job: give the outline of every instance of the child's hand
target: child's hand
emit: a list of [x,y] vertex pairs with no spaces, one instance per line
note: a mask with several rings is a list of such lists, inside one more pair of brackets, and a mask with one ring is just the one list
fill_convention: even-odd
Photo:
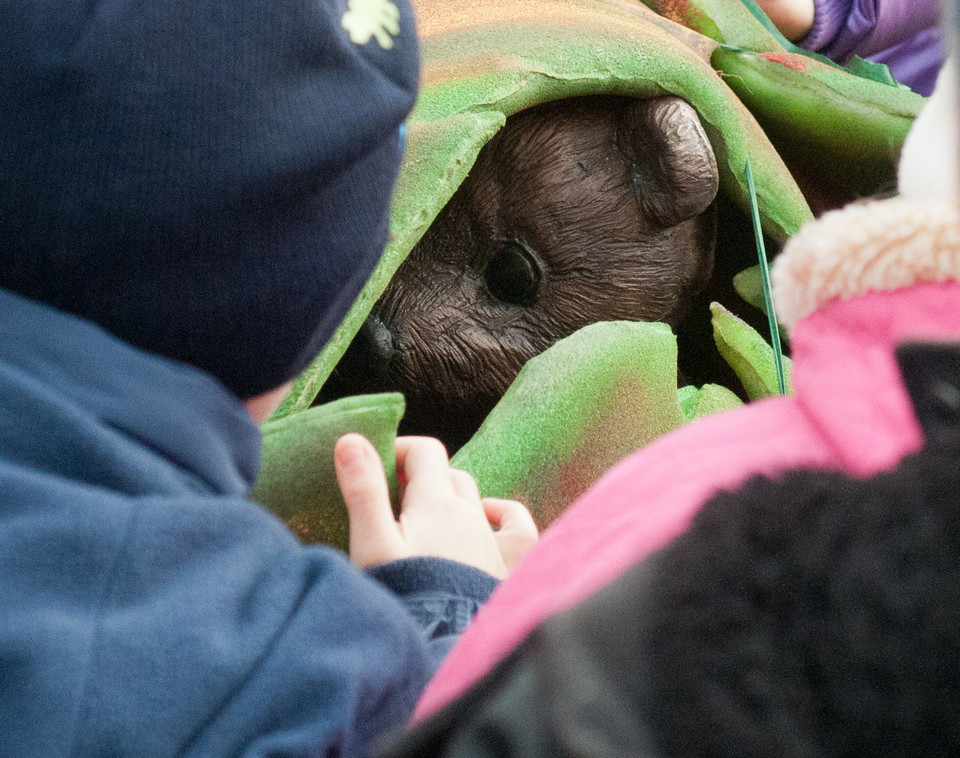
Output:
[[757,3],[770,20],[785,37],[793,42],[797,42],[807,36],[813,26],[815,11],[814,0],[757,0]]
[[339,439],[334,449],[334,461],[338,482],[347,506],[350,522],[350,558],[360,568],[407,557],[432,556],[454,560],[480,569],[498,578],[504,578],[519,560],[537,542],[537,530],[529,511],[517,501],[480,497],[476,483],[468,473],[451,468],[444,446],[435,439],[423,437],[401,437],[396,440],[397,470],[402,486],[400,518],[396,519],[391,508],[385,474],[378,455],[369,441],[357,434],[347,434]]

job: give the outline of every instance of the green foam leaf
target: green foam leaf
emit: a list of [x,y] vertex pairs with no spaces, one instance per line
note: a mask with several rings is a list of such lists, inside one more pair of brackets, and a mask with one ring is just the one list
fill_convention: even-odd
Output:
[[735,275],[732,281],[734,289],[744,301],[760,310],[765,312],[765,299],[761,272],[759,264],[742,271]]
[[[789,162],[794,161],[823,185],[842,187],[853,196],[871,195],[894,185],[897,155],[908,130],[925,99],[905,88],[888,86],[804,56],[790,53],[757,53],[720,45],[711,56],[712,63],[724,76],[724,80],[750,110],[778,150]],[[757,187],[762,200],[763,183],[758,176]]]
[[587,326],[530,360],[472,439],[453,457],[452,464],[473,474],[483,495],[519,499],[530,508],[539,525],[544,527],[616,461],[686,421],[677,399],[676,340],[668,326],[656,323],[626,322],[602,322]]
[[333,463],[333,450],[336,439],[349,432],[361,433],[371,441],[381,457],[391,488],[391,502],[396,503],[397,489],[394,446],[398,425],[405,408],[404,397],[397,392],[349,397],[292,414],[277,421],[269,421],[262,425],[263,450],[260,474],[250,497],[262,504],[281,519],[305,542],[325,542],[346,551],[349,543],[348,521],[344,503],[337,484]]
[[682,387],[677,391],[682,412],[689,422],[717,412],[734,408],[744,405],[737,395],[724,386],[715,384],[706,384],[700,388],[690,386]]
[[[780,393],[777,369],[773,349],[761,335],[748,324],[715,301],[710,305],[715,342],[721,355],[738,376],[750,400],[761,398]],[[789,393],[792,363],[789,358],[783,357],[783,366],[786,388]]]

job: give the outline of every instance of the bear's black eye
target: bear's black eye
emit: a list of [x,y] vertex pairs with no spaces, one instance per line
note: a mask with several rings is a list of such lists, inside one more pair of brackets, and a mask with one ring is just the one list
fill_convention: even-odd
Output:
[[515,242],[505,242],[489,262],[484,273],[485,283],[490,295],[505,303],[526,306],[532,305],[536,300],[542,275],[540,263],[526,248]]

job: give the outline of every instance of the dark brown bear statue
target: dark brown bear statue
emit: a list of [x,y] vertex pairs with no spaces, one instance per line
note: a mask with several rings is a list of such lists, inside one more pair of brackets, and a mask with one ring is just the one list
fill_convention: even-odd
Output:
[[714,258],[718,172],[711,146],[692,107],[674,96],[643,100],[593,95],[550,103],[519,113],[484,147],[469,175],[404,262],[321,393],[318,403],[351,394],[396,390],[406,395],[407,409],[400,433],[438,435],[453,452],[470,438],[528,359],[587,324],[603,320],[661,321],[676,326],[711,276]]

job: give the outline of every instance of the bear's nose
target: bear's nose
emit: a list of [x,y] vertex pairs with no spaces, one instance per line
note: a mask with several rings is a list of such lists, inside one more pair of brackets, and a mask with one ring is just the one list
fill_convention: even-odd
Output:
[[363,354],[373,359],[372,363],[389,363],[394,355],[396,347],[393,335],[388,327],[377,316],[368,316],[355,338],[356,348]]

